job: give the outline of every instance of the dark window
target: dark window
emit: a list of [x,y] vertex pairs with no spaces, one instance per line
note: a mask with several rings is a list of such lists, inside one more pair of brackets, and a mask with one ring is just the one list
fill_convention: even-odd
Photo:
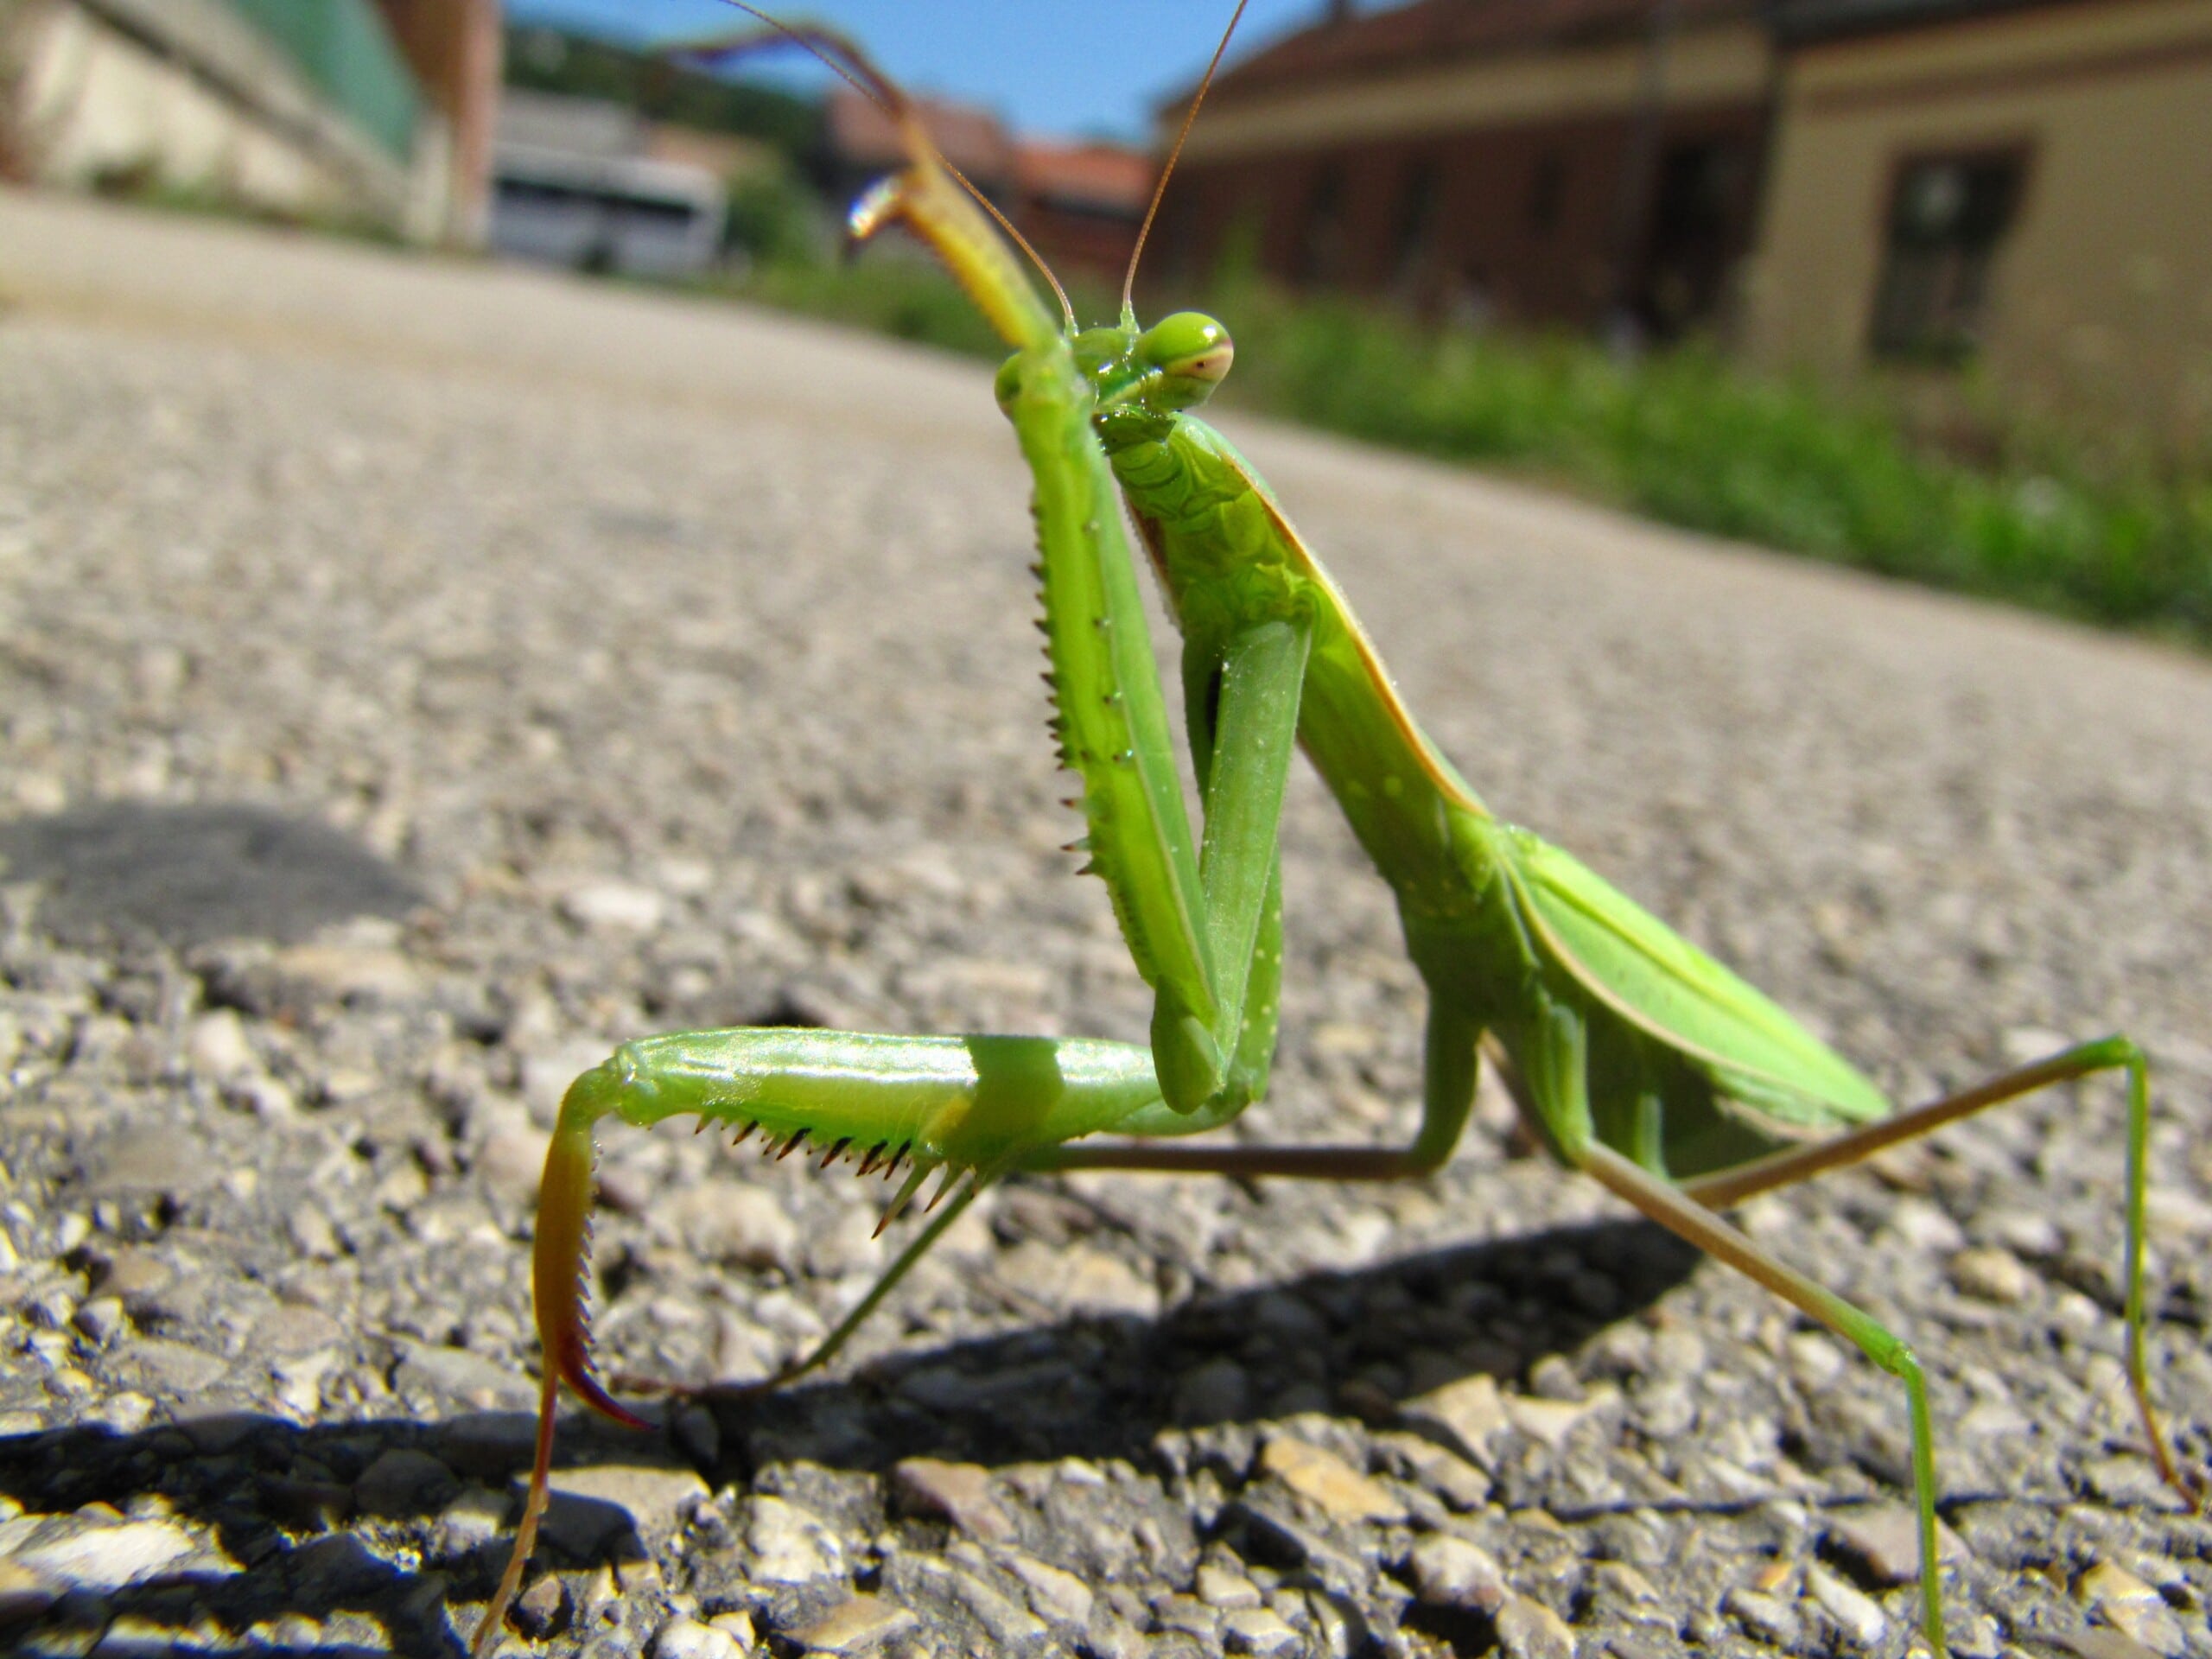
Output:
[[1343,200],[1344,182],[1342,169],[1333,164],[1323,168],[1308,195],[1299,239],[1297,279],[1303,283],[1324,285],[1339,279],[1344,262]]
[[1539,156],[1531,173],[1527,200],[1527,220],[1530,231],[1541,234],[1550,232],[1559,223],[1565,195],[1566,171],[1564,158],[1554,150]]
[[1741,147],[1726,140],[1696,140],[1670,143],[1661,155],[1637,304],[1642,321],[1661,338],[1673,338],[1712,316],[1720,302],[1734,255],[1739,202],[1748,170],[1748,157]]
[[1434,160],[1423,160],[1414,164],[1407,173],[1400,200],[1391,268],[1393,281],[1402,287],[1419,283],[1430,261],[1440,192],[1440,170]]
[[1990,278],[1994,258],[2017,215],[2025,167],[2024,154],[2012,149],[1908,158],[1898,168],[1889,211],[1885,252],[1872,319],[1872,346],[1877,355],[1941,362],[1962,361],[1979,346],[1986,326]]

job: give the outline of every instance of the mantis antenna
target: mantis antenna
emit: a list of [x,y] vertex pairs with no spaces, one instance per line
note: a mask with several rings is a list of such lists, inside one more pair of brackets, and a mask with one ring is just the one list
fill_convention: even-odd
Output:
[[[670,48],[669,56],[716,57],[736,55],[780,39],[798,45],[888,116],[899,122],[914,120],[910,103],[898,86],[879,70],[855,41],[825,25],[787,23],[744,0],[726,2],[758,20],[765,28]],[[947,157],[915,120],[916,128],[931,156],[976,202],[1039,271],[1056,297],[1070,336],[1077,332],[1078,324],[1067,293],[1047,264],[995,203]]]
[[1222,59],[1249,0],[1239,0],[1189,105],[1174,144],[1160,176],[1141,225],[1127,268],[1122,296],[1122,311],[1125,327],[1133,319],[1133,288],[1139,261],[1173,173]]

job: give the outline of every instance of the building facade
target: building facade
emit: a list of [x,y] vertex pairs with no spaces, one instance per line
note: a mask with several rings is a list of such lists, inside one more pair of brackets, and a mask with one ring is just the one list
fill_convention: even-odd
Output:
[[1936,370],[1972,362],[2013,395],[2064,409],[2107,411],[2196,447],[2212,442],[2212,0],[2041,0],[2040,3],[1821,0],[1784,6],[1777,16],[1783,76],[1763,233],[1747,276],[1741,346],[1755,363],[1836,372],[1872,362]]
[[1727,297],[1727,277],[1749,245],[1774,77],[1769,35],[1757,0],[1422,0],[1394,11],[1334,16],[1240,63],[1219,77],[1187,144],[1164,211],[1162,262],[1202,271],[1228,257],[1299,286],[1341,289],[1398,301],[1426,315],[1589,328],[1614,321],[1665,337],[1710,321]]
[[[1845,373],[1876,366],[1944,382],[1971,365],[2011,397],[2110,412],[2190,448],[2212,442],[2212,0],[1421,0],[1391,10],[1353,15],[1346,8],[1232,67],[1218,79],[1168,194],[1160,260],[1187,277],[1240,262],[1287,283],[1385,298],[1426,316],[1611,330],[1648,340],[1703,332],[1764,367]],[[1164,131],[1180,122],[1180,103],[1160,111]]]
[[153,192],[283,217],[322,218],[377,227],[417,241],[472,245],[481,237],[491,124],[499,97],[500,60],[495,0],[0,0],[0,178],[129,194]]

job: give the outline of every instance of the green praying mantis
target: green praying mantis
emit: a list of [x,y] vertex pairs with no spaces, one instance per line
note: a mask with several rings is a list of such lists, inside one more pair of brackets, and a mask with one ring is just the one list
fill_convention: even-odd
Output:
[[[2144,1261],[2149,1098],[2145,1056],[2126,1035],[2107,1036],[1906,1112],[1770,1001],[1557,848],[1495,816],[1415,723],[1357,619],[1263,483],[1222,435],[1192,415],[1230,371],[1234,346],[1220,322],[1188,312],[1141,328],[1125,292],[1119,321],[1087,330],[1042,302],[995,211],[938,157],[901,92],[842,36],[755,15],[867,92],[897,123],[908,161],[852,210],[856,239],[897,220],[935,251],[1012,350],[995,387],[1033,476],[1044,629],[1060,758],[1080,781],[1081,840],[1154,1003],[1148,1045],[1013,1036],[904,1036],[778,1028],[685,1033],[628,1042],[568,1089],[545,1160],[532,1276],[544,1359],[535,1466],[509,1565],[474,1641],[481,1654],[500,1630],[545,1509],[559,1383],[617,1422],[644,1426],[603,1389],[592,1369],[585,1292],[594,1128],[603,1116],[644,1127],[683,1116],[871,1173],[902,1173],[887,1225],[935,1178],[934,1215],[817,1350],[763,1387],[825,1363],[980,1192],[1011,1172],[1096,1169],[1373,1182],[1421,1178],[1446,1163],[1468,1121],[1480,1063],[1496,1068],[1533,1135],[1555,1157],[1851,1342],[1904,1385],[1910,1419],[1923,1627],[1932,1649],[1945,1653],[1928,1390],[1913,1351],[1872,1317],[1755,1243],[1720,1214],[1739,1200],[1841,1166],[2004,1101],[2106,1070],[2125,1073],[2127,1099],[2126,1294],[2127,1376],[2161,1476],[2196,1507],[2152,1408],[2147,1375]],[[1282,939],[1278,827],[1293,749],[1302,745],[1397,901],[1408,950],[1428,990],[1421,1125],[1405,1148],[1164,1144],[1221,1128],[1264,1096],[1275,1043]],[[1203,807],[1203,836],[1192,835],[1124,523],[1126,507],[1180,629],[1187,741]]]

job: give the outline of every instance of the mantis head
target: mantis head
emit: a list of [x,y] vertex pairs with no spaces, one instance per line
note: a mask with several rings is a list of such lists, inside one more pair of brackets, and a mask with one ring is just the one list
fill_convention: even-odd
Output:
[[[1137,329],[1132,319],[1117,327],[1102,327],[1076,334],[1071,342],[1077,365],[1093,387],[1098,418],[1116,426],[1128,420],[1154,427],[1203,404],[1226,376],[1234,360],[1234,345],[1227,328],[1217,320],[1195,311],[1173,313],[1149,328]],[[995,382],[1001,410],[1009,413],[1021,378],[1020,353],[1003,364]]]

